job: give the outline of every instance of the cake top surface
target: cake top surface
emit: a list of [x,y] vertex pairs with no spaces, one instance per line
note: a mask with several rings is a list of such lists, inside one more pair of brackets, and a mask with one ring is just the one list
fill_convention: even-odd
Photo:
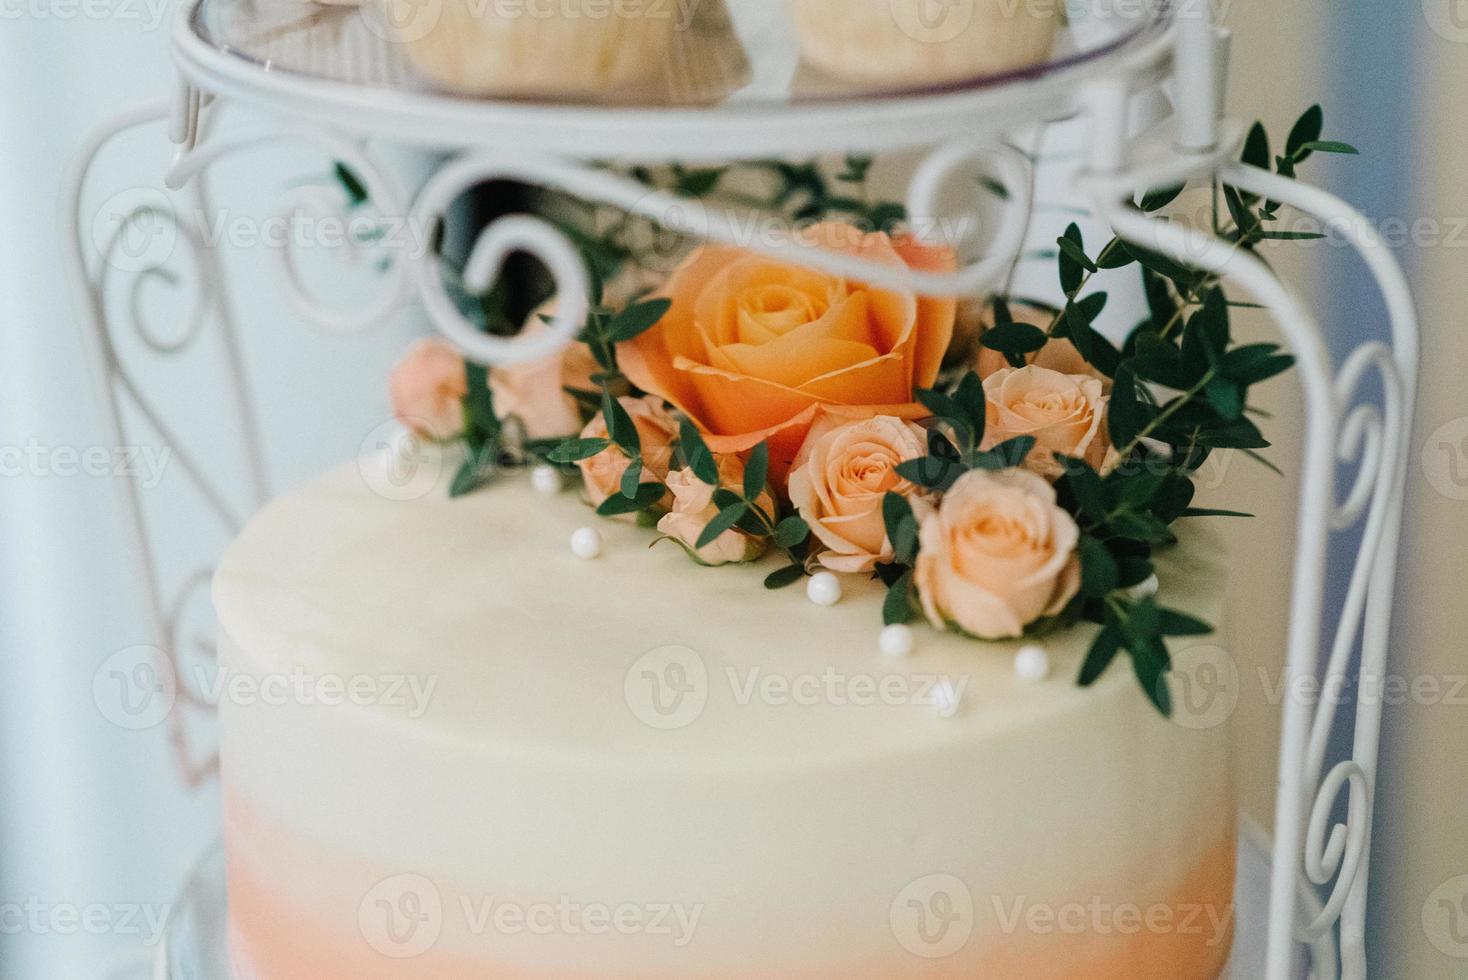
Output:
[[[1125,658],[1118,658],[1095,686],[1077,687],[1076,676],[1096,627],[1084,624],[1022,641],[984,643],[914,623],[915,649],[906,657],[884,656],[880,649],[882,586],[861,576],[844,576],[845,597],[832,609],[816,605],[798,587],[770,593],[761,584],[777,560],[717,569],[698,568],[670,541],[651,547],[645,528],[593,518],[573,491],[544,497],[521,475],[506,476],[479,494],[453,500],[446,491],[454,460],[431,458],[406,486],[388,479],[383,458],[367,457],[278,498],[253,519],[225,557],[215,577],[214,600],[226,642],[225,670],[331,679],[382,694],[335,710],[382,712],[424,736],[473,740],[489,752],[524,752],[595,764],[678,766],[696,757],[700,770],[831,763],[835,757],[869,758],[1039,727],[1066,713],[1148,707]],[[1179,544],[1157,555],[1162,603],[1218,623],[1227,561],[1222,536],[1204,521],[1185,521]],[[1015,668],[1019,649],[1039,644],[1049,656],[1048,677],[1026,681]],[[599,558],[578,558],[568,543],[576,530],[594,523],[605,540]]]

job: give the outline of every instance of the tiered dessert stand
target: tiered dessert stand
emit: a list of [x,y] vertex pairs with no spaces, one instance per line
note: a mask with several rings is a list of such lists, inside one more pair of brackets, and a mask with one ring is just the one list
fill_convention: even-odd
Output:
[[[716,97],[677,90],[601,105],[469,99],[436,93],[417,81],[375,11],[233,0],[193,0],[181,12],[172,40],[180,78],[173,99],[140,108],[99,128],[74,170],[65,230],[75,287],[81,298],[114,443],[127,445],[124,420],[143,419],[171,448],[198,493],[231,532],[239,525],[219,486],[180,442],[119,351],[112,308],[121,304],[147,351],[177,354],[210,328],[220,333],[240,440],[256,503],[267,498],[262,451],[219,261],[197,219],[208,212],[205,173],[214,161],[291,142],[313,148],[356,174],[377,212],[423,234],[438,229],[455,201],[484,180],[513,178],[646,218],[680,234],[739,244],[851,278],[938,294],[980,294],[1000,283],[1021,248],[1030,220],[1031,161],[1004,143],[1005,134],[1040,121],[1089,120],[1088,160],[1074,186],[1116,234],[1183,264],[1218,275],[1266,309],[1299,362],[1306,418],[1285,691],[1313,681],[1327,691],[1378,692],[1383,681],[1418,349],[1414,308],[1401,269],[1361,216],[1329,193],[1237,162],[1245,127],[1219,113],[1228,39],[1206,20],[1206,4],[1159,5],[1041,67],[934,90],[871,94],[808,78],[781,55],[791,47],[776,16],[736,23],[752,62],[738,89]],[[1354,704],[1354,744],[1348,757],[1326,768],[1339,698],[1285,697],[1273,853],[1246,845],[1243,882],[1235,975],[1280,980],[1297,976],[1303,960],[1318,980],[1364,977],[1367,876],[1381,713],[1379,696]],[[915,229],[936,221],[941,189],[966,168],[981,170],[1006,189],[1007,206],[985,250],[953,274],[903,274],[772,237],[751,239],[729,213],[618,175],[597,162],[690,164],[914,149],[924,154],[912,173],[905,204]],[[1157,219],[1127,205],[1140,193],[1190,180],[1216,179],[1317,217],[1358,249],[1381,289],[1389,312],[1390,336],[1360,346],[1336,366],[1311,308],[1263,262],[1202,230]],[[585,316],[588,276],[577,249],[553,224],[529,215],[491,222],[470,251],[462,279],[471,293],[489,289],[510,252],[532,253],[553,273],[562,301],[553,327],[533,338],[495,338],[477,330],[451,297],[439,256],[429,248],[386,255],[386,289],[364,307],[331,309],[316,300],[287,249],[281,262],[285,295],[303,316],[334,331],[368,330],[418,302],[436,329],[482,363],[508,363],[541,357],[567,343]],[[160,123],[176,151],[162,184],[195,195],[193,209],[142,205],[107,241],[91,243],[79,219],[83,192],[100,149],[124,132]],[[177,271],[111,261],[135,221],[173,221],[192,261],[192,312],[184,330],[165,337],[146,324],[139,297],[145,285],[179,284]],[[159,977],[222,977],[222,874],[212,858],[190,884],[159,960]],[[173,597],[162,586],[139,486],[123,480],[122,493],[163,667],[174,666],[182,606],[202,575]],[[1323,624],[1326,554],[1333,532],[1360,541],[1340,622]],[[414,199],[373,148],[403,143],[439,154],[441,161]],[[171,723],[175,747],[190,783],[209,778],[212,762],[194,757],[183,710],[205,707],[202,695],[183,686]],[[261,137],[217,136],[210,122],[231,102],[267,111],[281,126]],[[1138,137],[1128,136],[1128,102],[1161,84],[1173,99],[1172,120]],[[289,209],[320,212],[347,202],[317,187],[296,192]],[[1339,464],[1354,471],[1343,494],[1336,485]]]

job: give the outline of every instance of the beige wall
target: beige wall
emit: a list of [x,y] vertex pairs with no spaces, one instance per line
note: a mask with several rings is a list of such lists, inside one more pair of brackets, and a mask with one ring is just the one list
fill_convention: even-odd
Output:
[[[1421,686],[1422,696],[1387,708],[1372,875],[1370,976],[1384,980],[1439,980],[1468,976],[1468,762],[1468,693],[1455,690],[1468,669],[1468,485],[1455,482],[1452,463],[1468,475],[1468,330],[1464,323],[1468,284],[1468,182],[1468,128],[1459,122],[1468,99],[1468,31],[1429,30],[1434,3],[1447,11],[1450,0],[1403,1],[1402,16],[1413,19],[1431,87],[1420,99],[1427,110],[1419,125],[1431,133],[1427,146],[1363,146],[1367,153],[1411,154],[1419,162],[1414,213],[1393,217],[1431,219],[1449,237],[1412,246],[1407,254],[1424,320],[1424,371],[1408,488],[1408,509],[1390,672]],[[1266,818],[1273,805],[1272,764],[1278,733],[1278,706],[1267,698],[1256,672],[1278,670],[1286,615],[1294,485],[1241,460],[1227,471],[1223,494],[1261,517],[1236,539],[1232,593],[1235,645],[1244,683],[1237,721],[1242,803],[1250,815]],[[1233,0],[1224,22],[1236,32],[1230,110],[1237,116],[1260,116],[1281,134],[1299,109],[1317,100],[1330,107],[1322,72],[1308,62],[1324,54],[1315,42],[1327,0]],[[1276,384],[1268,396],[1277,415],[1267,430],[1278,437],[1273,457],[1292,472],[1297,455],[1298,398],[1290,384]],[[1276,267],[1311,294],[1330,251],[1275,249]]]
[[[1422,178],[1415,210],[1447,231],[1450,237],[1415,248],[1413,274],[1423,317],[1424,366],[1407,500],[1408,512],[1394,634],[1394,671],[1450,692],[1468,670],[1468,488],[1455,477],[1451,464],[1468,464],[1468,339],[1463,302],[1468,294],[1468,247],[1460,227],[1468,217],[1468,132],[1461,122],[1468,99],[1468,30],[1450,39],[1424,28],[1420,45],[1431,83],[1422,100],[1431,108],[1421,123],[1432,135],[1414,155]],[[1389,710],[1373,886],[1374,976],[1404,980],[1468,976],[1468,879],[1468,808],[1468,700],[1460,691],[1456,697],[1432,696]]]

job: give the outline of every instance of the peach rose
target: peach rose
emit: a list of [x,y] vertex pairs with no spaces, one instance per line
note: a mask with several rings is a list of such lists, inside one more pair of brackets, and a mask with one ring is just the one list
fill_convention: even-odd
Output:
[[[713,502],[715,488],[699,480],[690,469],[681,469],[670,473],[667,483],[673,497],[672,510],[661,518],[657,526],[660,532],[681,542],[692,551],[707,525],[720,512]],[[706,565],[720,565],[751,561],[763,555],[768,547],[768,539],[751,535],[736,528],[725,532],[710,544],[695,552],[698,560]],[[742,493],[745,466],[737,456],[724,455],[717,458],[721,486]],[[772,497],[765,492],[757,502],[773,520],[776,506]]]
[[[1041,349],[1028,357],[1028,364],[1072,375],[1086,375],[1100,380],[1109,392],[1110,380],[1088,363],[1069,338],[1053,338]],[[1041,308],[1016,303],[1011,308],[1011,314],[1015,321],[1032,325],[1044,330],[1050,326],[1054,314]],[[982,379],[1010,366],[1004,355],[997,351],[981,346],[975,367]],[[985,330],[992,325],[993,314],[991,309],[984,313]]]
[[826,549],[817,558],[828,570],[846,573],[871,572],[878,563],[892,561],[893,547],[887,536],[882,508],[884,496],[891,490],[915,498],[918,489],[895,472],[900,463],[927,455],[925,431],[913,423],[890,416],[878,416],[865,421],[841,423],[824,416],[816,422],[796,458],[789,477],[789,496],[794,506]]
[[391,373],[389,387],[392,408],[399,421],[419,436],[437,441],[448,441],[461,435],[464,429],[463,402],[468,392],[465,362],[456,349],[444,340],[429,337],[414,343]]
[[1060,612],[1079,590],[1080,564],[1075,552],[1080,531],[1069,514],[1057,506],[1054,487],[1034,473],[1016,469],[993,473],[975,470],[962,476],[945,495],[940,506],[922,519],[914,579],[927,618],[939,629],[951,622],[966,632],[984,639],[1018,637],[1035,619]]
[[1064,470],[1054,457],[1060,455],[1082,458],[1099,469],[1105,460],[1110,443],[1105,423],[1107,399],[1100,381],[1088,375],[1071,375],[1033,365],[1022,369],[1002,368],[984,380],[987,413],[984,449],[1019,436],[1033,435],[1038,441],[1025,466],[1052,479]]
[[[652,397],[637,398],[623,397],[618,400],[627,411],[638,433],[644,467],[640,482],[663,483],[668,476],[671,453],[671,444],[677,432],[677,422],[658,398]],[[594,508],[619,492],[621,482],[629,464],[627,457],[614,446],[579,463],[588,500]],[[606,420],[599,412],[584,428],[579,437],[589,439],[608,439]]]
[[[577,401],[565,392],[566,387],[595,390],[596,386],[591,379],[598,370],[598,365],[587,347],[580,343],[571,343],[553,355],[530,363],[494,368],[489,371],[489,384],[494,400],[496,413],[503,419],[514,417],[519,419],[529,439],[550,439],[572,435],[582,425],[582,418]],[[522,331],[522,336],[533,336],[550,329],[543,317],[555,315],[557,304],[553,298],[535,310],[528,319]]]
[[[956,300],[921,297],[907,290],[888,291],[730,247],[710,244],[697,250],[672,274],[663,291],[673,304],[659,324],[620,349],[620,366],[636,386],[666,398],[700,424],[713,452],[743,452],[768,439],[777,487],[821,407],[852,419],[884,414],[916,419],[930,414],[914,402],[913,388],[933,384],[953,331]],[[953,251],[879,233],[865,234],[848,225],[827,222],[803,233],[809,243],[896,269],[951,270],[957,265]]]

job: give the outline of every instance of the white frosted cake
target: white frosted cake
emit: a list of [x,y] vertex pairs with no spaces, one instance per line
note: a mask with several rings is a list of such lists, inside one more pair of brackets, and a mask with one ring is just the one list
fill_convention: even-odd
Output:
[[[1023,641],[984,644],[919,626],[907,657],[879,651],[880,585],[850,577],[839,605],[822,608],[796,589],[767,594],[760,581],[778,562],[703,570],[635,525],[606,522],[600,557],[587,562],[566,546],[589,513],[572,493],[545,497],[520,475],[451,501],[443,484],[415,499],[388,499],[381,460],[365,460],[286,495],[254,519],[224,560],[214,583],[226,673],[255,679],[290,678],[321,696],[223,701],[221,716],[233,963],[239,980],[536,977],[916,977],[1213,980],[1230,949],[1235,829],[1225,728],[1162,718],[1121,660],[1087,689],[1074,682],[1094,626],[1045,635],[1048,675],[1014,666]],[[1225,560],[1221,538],[1196,522],[1158,564],[1166,605],[1217,621]]]

